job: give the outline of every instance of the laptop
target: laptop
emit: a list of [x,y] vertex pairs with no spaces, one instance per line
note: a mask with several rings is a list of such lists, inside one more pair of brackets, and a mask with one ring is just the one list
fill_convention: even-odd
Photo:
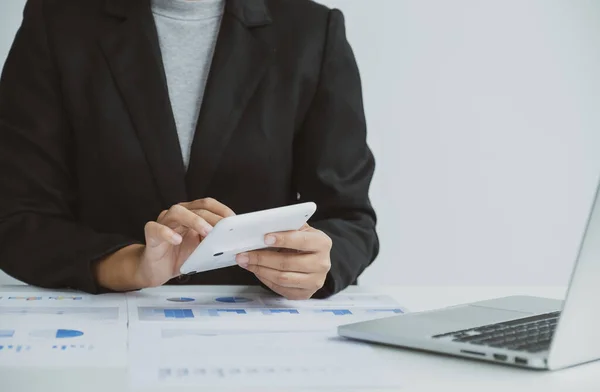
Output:
[[556,370],[600,359],[600,190],[597,189],[571,277],[565,301],[525,296],[514,296],[478,302],[432,311],[415,313],[340,326],[338,330],[339,335],[352,339],[481,360],[533,369]]

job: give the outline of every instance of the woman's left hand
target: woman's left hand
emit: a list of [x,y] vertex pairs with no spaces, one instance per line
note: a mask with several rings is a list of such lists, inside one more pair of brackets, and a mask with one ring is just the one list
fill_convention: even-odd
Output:
[[259,280],[275,292],[291,300],[303,300],[311,298],[324,284],[328,273],[331,267],[330,254],[332,246],[332,240],[324,233],[305,224],[302,230],[270,234],[265,237],[265,244],[271,248],[263,250],[244,253],[237,256],[236,260],[239,266],[255,274]]

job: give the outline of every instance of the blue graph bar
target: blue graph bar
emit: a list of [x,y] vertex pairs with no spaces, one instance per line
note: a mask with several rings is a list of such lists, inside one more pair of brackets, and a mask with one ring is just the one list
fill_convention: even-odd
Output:
[[15,331],[13,330],[0,330],[0,338],[10,338],[14,336]]
[[3,350],[4,346],[0,345],[0,350]]
[[337,316],[352,315],[352,313],[350,310],[344,309],[324,309],[320,311],[324,313],[332,313],[332,314]]
[[16,350],[17,354],[19,352],[21,352],[22,348],[22,347],[20,344],[19,346],[17,346]]
[[190,318],[194,318],[194,315],[191,309],[164,309],[164,314],[166,318],[172,318],[181,319]]
[[299,314],[299,311],[296,309],[267,309],[263,310],[263,313],[267,315],[274,314]]
[[78,337],[83,335],[84,333],[81,331],[60,329],[56,331],[56,338],[61,339]]
[[249,298],[241,297],[220,297],[215,299],[215,301],[225,303],[243,303],[252,302],[253,300]]
[[211,316],[219,316],[221,312],[222,313],[226,313],[243,314],[247,314],[246,310],[242,309],[209,309],[207,313]]

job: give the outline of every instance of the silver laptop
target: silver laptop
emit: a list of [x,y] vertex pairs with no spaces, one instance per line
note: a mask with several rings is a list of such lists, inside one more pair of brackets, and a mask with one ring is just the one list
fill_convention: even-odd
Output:
[[515,296],[461,305],[439,310],[410,314],[340,326],[338,330],[339,335],[349,338],[420,350],[471,358],[529,368],[554,370],[600,359],[600,194],[597,190],[572,274],[566,301],[524,296]]

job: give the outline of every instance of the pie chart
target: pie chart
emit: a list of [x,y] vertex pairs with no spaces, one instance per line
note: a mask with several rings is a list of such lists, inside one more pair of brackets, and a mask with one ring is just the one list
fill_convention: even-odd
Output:
[[185,303],[190,302],[194,302],[195,300],[194,298],[184,297],[177,297],[173,298],[169,298],[166,300],[172,302]]
[[29,334],[31,337],[51,339],[62,339],[75,338],[84,335],[83,331],[63,329],[59,329],[57,330],[41,330],[33,331]]
[[252,302],[253,300],[248,298],[242,297],[221,297],[214,299],[218,302],[225,303],[243,303]]

